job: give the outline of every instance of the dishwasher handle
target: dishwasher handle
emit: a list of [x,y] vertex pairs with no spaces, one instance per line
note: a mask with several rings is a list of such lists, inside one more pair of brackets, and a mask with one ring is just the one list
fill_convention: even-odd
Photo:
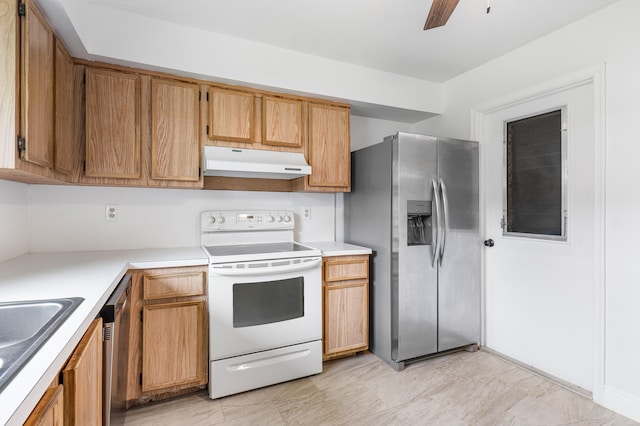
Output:
[[210,270],[211,274],[222,276],[253,276],[279,274],[284,273],[293,272],[312,269],[322,264],[322,257],[314,257],[312,258],[307,258],[291,260],[273,260],[249,262],[215,265],[211,265]]

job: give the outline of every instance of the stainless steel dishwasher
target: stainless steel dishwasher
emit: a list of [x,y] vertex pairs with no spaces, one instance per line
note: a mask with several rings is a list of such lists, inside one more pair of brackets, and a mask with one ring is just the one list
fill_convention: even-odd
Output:
[[126,400],[126,391],[128,368],[128,361],[130,310],[131,275],[127,274],[122,279],[102,309],[100,315],[103,319],[103,425],[123,425],[125,420]]

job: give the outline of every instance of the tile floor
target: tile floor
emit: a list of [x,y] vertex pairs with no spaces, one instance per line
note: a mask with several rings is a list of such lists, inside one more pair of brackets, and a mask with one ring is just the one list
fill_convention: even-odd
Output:
[[461,352],[409,365],[404,371],[397,372],[375,356],[369,353],[326,363],[322,374],[211,401],[204,392],[129,410],[126,417],[126,425],[332,425],[587,425],[635,425],[639,424],[597,405],[589,400],[489,353],[481,351],[475,353]]

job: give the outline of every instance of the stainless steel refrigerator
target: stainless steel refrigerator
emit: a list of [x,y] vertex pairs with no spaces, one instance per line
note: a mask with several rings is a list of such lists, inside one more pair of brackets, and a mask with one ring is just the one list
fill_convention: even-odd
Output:
[[482,244],[479,232],[479,151],[477,142],[458,140],[400,132],[379,143],[352,153],[352,191],[345,196],[345,242],[372,247],[370,303],[370,350],[399,371],[405,364],[435,354],[459,348],[476,349],[480,339],[480,251]]

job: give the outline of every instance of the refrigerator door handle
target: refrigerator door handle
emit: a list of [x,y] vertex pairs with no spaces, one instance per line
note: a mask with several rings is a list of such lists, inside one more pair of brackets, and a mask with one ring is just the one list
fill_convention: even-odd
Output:
[[435,210],[432,214],[432,229],[433,229],[432,233],[433,237],[432,250],[433,255],[432,260],[432,267],[436,267],[437,262],[440,255],[440,238],[441,218],[440,199],[437,181],[434,177],[432,180],[433,198],[435,206]]
[[446,186],[443,180],[439,179],[440,192],[442,198],[443,214],[442,219],[439,223],[442,231],[442,235],[440,247],[439,258],[439,264],[442,265],[449,226],[449,206],[447,194]]

